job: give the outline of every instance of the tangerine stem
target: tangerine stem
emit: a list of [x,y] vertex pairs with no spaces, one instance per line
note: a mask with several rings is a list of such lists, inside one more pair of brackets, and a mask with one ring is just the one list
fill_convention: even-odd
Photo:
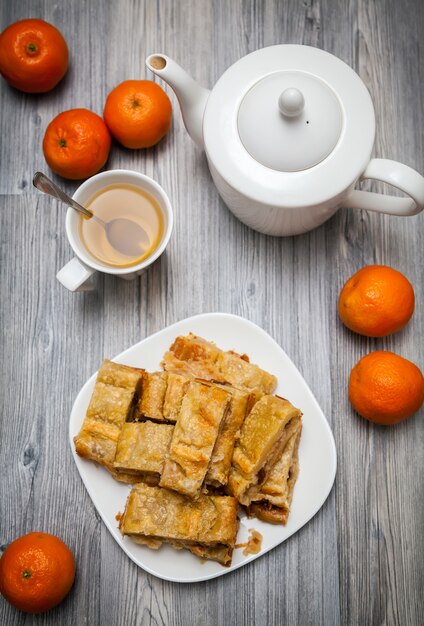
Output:
[[25,47],[28,53],[28,54],[33,55],[37,53],[38,49],[37,45],[35,43],[31,42]]

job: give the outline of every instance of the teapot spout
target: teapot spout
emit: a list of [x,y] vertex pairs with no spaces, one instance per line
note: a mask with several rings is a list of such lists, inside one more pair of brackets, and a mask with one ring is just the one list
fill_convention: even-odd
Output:
[[196,144],[203,148],[203,131],[202,126],[205,107],[210,91],[204,88],[195,81],[186,71],[170,58],[162,54],[152,54],[146,60],[147,67],[155,74],[167,82],[174,91],[179,102],[185,126],[190,136]]

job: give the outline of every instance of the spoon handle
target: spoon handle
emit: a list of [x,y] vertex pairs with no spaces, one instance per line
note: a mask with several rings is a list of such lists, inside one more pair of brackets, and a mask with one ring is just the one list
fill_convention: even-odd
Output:
[[41,191],[63,202],[88,217],[93,217],[93,213],[75,201],[58,187],[54,182],[41,172],[36,172],[33,178],[33,185]]

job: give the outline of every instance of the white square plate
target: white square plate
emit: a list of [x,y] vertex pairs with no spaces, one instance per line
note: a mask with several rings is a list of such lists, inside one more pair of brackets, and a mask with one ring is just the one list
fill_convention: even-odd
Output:
[[112,535],[127,555],[138,565],[152,574],[166,580],[189,583],[206,580],[220,576],[240,567],[264,554],[291,536],[309,521],[324,503],[333,485],[336,469],[336,450],[332,433],[325,417],[305,381],[291,360],[277,343],[263,330],[249,321],[234,315],[219,313],[213,313],[195,316],[179,322],[149,337],[118,355],[114,360],[120,363],[143,368],[152,371],[160,369],[161,358],[176,337],[192,332],[216,343],[220,348],[248,354],[251,362],[276,375],[278,379],[277,394],[287,398],[303,412],[303,428],[299,450],[300,474],[295,487],[291,511],[286,526],[268,524],[255,519],[249,519],[242,514],[237,543],[246,543],[251,528],[258,530],[263,538],[261,551],[255,555],[244,556],[241,548],[235,550],[231,567],[227,568],[211,561],[205,563],[187,551],[176,551],[169,546],[164,545],[156,551],[137,544],[127,537],[123,538],[118,529],[117,514],[123,512],[130,486],[115,481],[105,469],[76,455],[73,440],[81,428],[94,386],[97,373],[92,375],[80,391],[71,412],[69,430],[72,453],[82,479],[95,506]]

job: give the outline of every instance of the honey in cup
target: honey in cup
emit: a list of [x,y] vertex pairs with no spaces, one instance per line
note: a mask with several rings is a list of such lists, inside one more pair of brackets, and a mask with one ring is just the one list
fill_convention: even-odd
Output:
[[[153,253],[160,243],[164,232],[164,220],[162,211],[157,201],[147,192],[134,185],[128,184],[116,184],[104,187],[92,197],[85,205],[97,218],[109,225],[114,219],[113,236],[108,236],[105,228],[93,219],[81,216],[79,228],[80,237],[84,245],[93,258],[103,264],[117,268],[124,268],[139,264]],[[129,240],[126,234],[131,226],[131,222],[135,223]]]

